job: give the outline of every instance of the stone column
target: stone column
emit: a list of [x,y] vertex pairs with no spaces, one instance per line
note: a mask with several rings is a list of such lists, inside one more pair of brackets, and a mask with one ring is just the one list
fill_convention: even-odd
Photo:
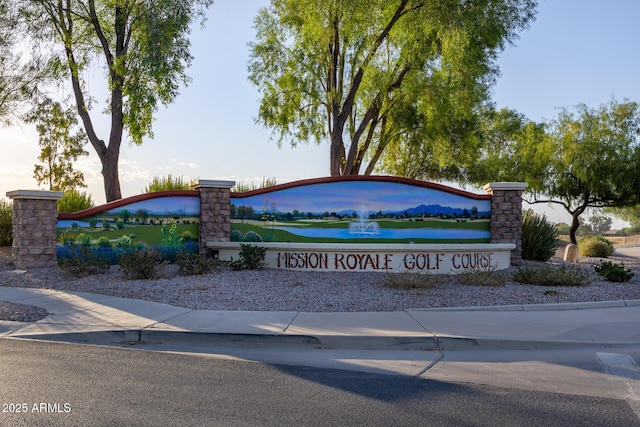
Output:
[[511,255],[512,264],[518,264],[522,259],[522,194],[529,184],[522,182],[495,182],[484,185],[484,189],[492,195],[491,204],[491,243],[514,243],[516,247]]
[[5,193],[13,202],[13,234],[12,259],[17,268],[24,269],[39,267],[48,267],[57,265],[56,245],[57,219],[58,215],[56,202],[62,197],[63,193],[59,192],[32,190],[16,190]]
[[195,180],[190,183],[190,187],[200,191],[200,254],[207,254],[206,243],[212,241],[225,242],[230,241],[231,223],[231,213],[230,190],[236,183],[232,181],[206,180]]

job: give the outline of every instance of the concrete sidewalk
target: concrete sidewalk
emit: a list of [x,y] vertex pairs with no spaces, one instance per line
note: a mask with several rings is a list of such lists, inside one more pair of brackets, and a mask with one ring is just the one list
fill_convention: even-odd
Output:
[[398,312],[347,312],[329,313],[193,310],[158,303],[86,293],[5,287],[0,287],[0,300],[44,307],[51,314],[40,321],[31,323],[0,321],[0,337],[26,338],[102,344],[131,343],[172,344],[291,346],[333,349],[395,349],[418,350],[491,349],[540,349],[591,346],[608,347],[640,344],[640,300],[591,303],[507,306],[474,308],[415,309]]

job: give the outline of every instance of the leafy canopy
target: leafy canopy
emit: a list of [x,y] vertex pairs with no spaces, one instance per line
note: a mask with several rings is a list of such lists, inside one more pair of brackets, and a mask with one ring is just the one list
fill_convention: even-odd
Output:
[[[487,99],[489,89],[497,72],[496,56],[533,18],[536,0],[491,0],[479,2],[462,2],[458,0],[273,0],[270,7],[261,10],[255,21],[256,42],[251,45],[250,80],[260,89],[262,97],[257,120],[274,131],[280,142],[286,141],[295,146],[300,143],[331,141],[331,175],[360,173],[363,162],[368,162],[363,173],[371,173],[384,154],[403,150],[410,153],[404,160],[413,160],[418,155],[440,166],[451,164],[454,156],[463,155],[471,159],[466,146],[477,143],[470,137],[475,125],[474,109]],[[389,168],[398,159],[385,159],[382,167]]]

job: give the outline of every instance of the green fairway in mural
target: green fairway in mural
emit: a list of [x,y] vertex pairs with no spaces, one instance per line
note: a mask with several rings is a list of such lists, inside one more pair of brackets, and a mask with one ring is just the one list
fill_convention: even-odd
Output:
[[478,195],[434,184],[397,178],[379,177],[350,177],[309,180],[245,193],[232,194],[231,219],[231,241],[305,242],[316,243],[488,243],[490,239],[490,196]]

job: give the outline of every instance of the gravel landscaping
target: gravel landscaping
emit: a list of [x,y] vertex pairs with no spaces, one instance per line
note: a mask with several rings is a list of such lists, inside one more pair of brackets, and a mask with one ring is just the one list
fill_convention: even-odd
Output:
[[[389,287],[390,275],[383,273],[354,273],[300,272],[276,270],[232,271],[225,267],[206,275],[198,276],[180,276],[175,265],[162,266],[156,279],[148,280],[126,280],[117,266],[112,267],[108,272],[76,279],[60,268],[42,268],[19,272],[10,262],[10,248],[0,248],[0,286],[51,289],[86,292],[158,302],[193,309],[267,311],[294,311],[313,312],[398,311],[417,308],[456,307],[606,301],[640,299],[640,259],[616,256],[607,259],[615,263],[622,263],[637,274],[627,283],[609,283],[596,273],[593,267],[603,259],[580,257],[578,264],[589,272],[590,282],[587,286],[557,286],[553,287],[525,285],[513,281],[511,275],[520,267],[514,266],[500,273],[506,278],[500,286],[463,285],[460,277],[444,275],[431,277],[428,289],[401,289]],[[0,320],[37,321],[47,314],[41,308],[0,301]],[[558,267],[564,264],[561,257],[562,249],[548,265]],[[542,266],[544,263],[524,262],[523,266]]]

